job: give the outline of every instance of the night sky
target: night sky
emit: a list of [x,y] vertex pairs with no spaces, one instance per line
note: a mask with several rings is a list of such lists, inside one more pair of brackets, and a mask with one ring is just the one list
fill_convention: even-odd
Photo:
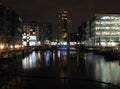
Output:
[[34,21],[45,22],[49,22],[53,24],[53,28],[55,32],[52,34],[56,33],[57,28],[57,24],[59,11],[60,11],[65,8],[66,9],[68,9],[71,19],[71,32],[73,32],[77,31],[78,27],[85,21],[90,17],[94,15],[96,13],[120,13],[120,0],[0,0],[3,4],[9,8],[14,10],[20,14],[20,16],[22,16],[24,21]]

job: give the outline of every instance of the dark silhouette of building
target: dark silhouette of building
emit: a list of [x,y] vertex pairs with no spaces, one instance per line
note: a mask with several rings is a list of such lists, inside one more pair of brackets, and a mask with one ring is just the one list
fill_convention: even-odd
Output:
[[81,38],[80,40],[80,34],[77,32],[73,33],[70,33],[70,41],[73,42],[80,42]]
[[70,22],[70,17],[68,11],[65,9],[63,9],[59,15],[59,25],[58,38],[59,41],[68,41],[69,39],[70,23],[71,21]]
[[22,18],[13,10],[11,10],[2,4],[0,2],[0,43],[1,47],[5,46],[3,47],[6,48],[15,47],[15,45],[22,45],[22,27],[23,29],[22,24]]

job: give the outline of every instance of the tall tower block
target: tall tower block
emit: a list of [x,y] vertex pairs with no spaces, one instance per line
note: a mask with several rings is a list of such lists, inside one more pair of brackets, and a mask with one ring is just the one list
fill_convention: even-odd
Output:
[[58,40],[61,41],[68,41],[69,39],[70,23],[70,18],[67,10],[65,9],[63,9],[59,15],[59,30],[58,37],[59,35]]

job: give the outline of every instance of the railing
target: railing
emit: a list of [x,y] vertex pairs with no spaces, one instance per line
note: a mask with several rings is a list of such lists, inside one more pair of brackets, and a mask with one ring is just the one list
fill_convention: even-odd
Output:
[[[74,77],[67,77],[51,76],[31,76],[25,75],[22,73],[21,75],[21,69],[19,70],[15,70],[12,68],[9,69],[13,69],[11,71],[8,69],[7,68],[8,72],[5,73],[7,77],[13,77],[17,76],[19,78],[16,78],[16,81],[18,81],[17,85],[16,83],[13,84],[8,82],[8,81],[6,82],[2,81],[0,77],[0,89],[52,89],[50,88],[55,89],[120,89],[120,86],[119,86],[109,83],[98,81],[85,79]],[[33,85],[36,82],[38,83],[36,84],[40,86],[35,86],[33,87],[29,86],[31,84],[28,84],[28,86],[25,85],[26,83],[24,81],[28,80],[26,81],[33,80],[35,81],[32,81]],[[6,76],[1,74],[0,76],[5,77],[3,76]],[[12,63],[11,65],[13,64],[18,64],[16,63]],[[40,80],[38,82],[36,81],[34,80]],[[45,83],[50,83],[45,85],[44,85]],[[56,84],[59,83],[57,87],[57,85],[54,84]],[[12,71],[14,72],[12,75]],[[14,66],[16,67],[18,65]],[[14,74],[15,73],[17,74]],[[40,81],[42,82],[39,82]],[[47,85],[49,86],[46,86]]]
[[[20,75],[19,78],[19,84],[3,83],[1,80],[0,83],[0,89],[52,89],[50,88],[55,89],[120,89],[120,86],[119,86],[109,83],[99,81],[84,79],[79,78],[67,77],[56,77],[58,76],[54,77],[48,76],[49,77],[43,76],[32,76],[24,75]],[[24,83],[21,83],[25,81],[26,80],[28,81],[29,80],[33,81],[31,82],[35,84],[37,83],[37,85],[31,87],[29,83],[28,86],[24,86]],[[2,87],[5,86],[9,88],[1,88]],[[58,80],[60,85],[56,85],[58,82]],[[36,80],[40,80],[41,82],[36,81]],[[15,75],[11,75],[9,76],[13,76]],[[35,80],[36,82],[36,83],[34,82]],[[47,85],[46,83],[47,81]],[[61,81],[61,85],[60,83]]]

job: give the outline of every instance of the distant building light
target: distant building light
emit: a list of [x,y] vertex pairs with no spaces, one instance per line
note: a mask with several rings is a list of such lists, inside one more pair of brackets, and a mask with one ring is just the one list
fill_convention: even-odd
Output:
[[27,36],[30,36],[28,33]]
[[60,14],[59,17],[61,17]]
[[67,18],[64,19],[67,20]]
[[40,40],[39,42],[38,40],[37,45],[40,46],[41,44]]
[[0,49],[4,49],[4,45],[0,45]]
[[65,10],[62,12],[67,13],[67,11]]
[[21,46],[17,44],[16,43],[15,48],[20,48]]
[[30,29],[30,31],[33,31],[33,29]]
[[22,19],[23,18],[19,17],[19,21],[22,21]]
[[13,45],[10,45],[11,50],[13,47]]
[[29,42],[29,40],[26,41]]
[[31,33],[34,34],[36,34],[36,32]]

